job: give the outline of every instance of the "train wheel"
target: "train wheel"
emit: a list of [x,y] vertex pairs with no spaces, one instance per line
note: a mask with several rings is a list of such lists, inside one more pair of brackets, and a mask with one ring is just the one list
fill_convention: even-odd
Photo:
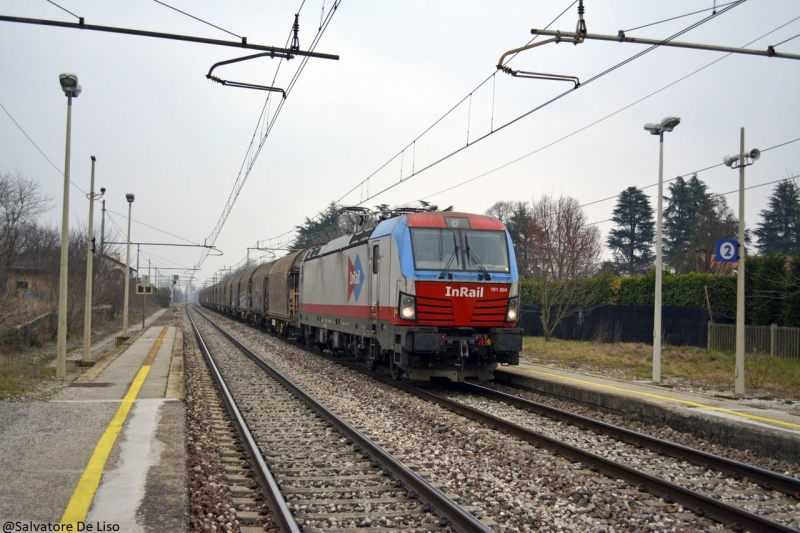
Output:
[[378,365],[378,361],[377,360],[372,358],[368,358],[366,362],[366,365],[368,370],[373,372],[377,369]]

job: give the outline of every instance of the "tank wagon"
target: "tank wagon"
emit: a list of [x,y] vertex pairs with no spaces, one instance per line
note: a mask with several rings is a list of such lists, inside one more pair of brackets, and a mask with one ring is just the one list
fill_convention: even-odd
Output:
[[414,380],[490,380],[498,363],[517,365],[523,332],[517,327],[519,300],[516,262],[510,238],[501,221],[487,216],[446,212],[410,213],[380,221],[376,226],[289,255],[239,274],[201,292],[201,304],[271,330],[332,351],[341,351],[371,367],[387,366],[396,379],[404,375]]

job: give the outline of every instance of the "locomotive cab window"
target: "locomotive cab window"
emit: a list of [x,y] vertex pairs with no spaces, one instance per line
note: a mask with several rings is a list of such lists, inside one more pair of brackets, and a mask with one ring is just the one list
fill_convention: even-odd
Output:
[[481,266],[490,272],[509,272],[509,264],[507,248],[507,244],[504,232],[494,231],[486,231],[466,230],[464,234],[465,246],[467,251],[466,258],[467,270],[480,270]]
[[465,225],[462,229],[411,228],[411,238],[416,270],[436,270],[480,272],[484,269],[489,272],[511,272],[505,231],[474,230]]
[[451,270],[460,270],[462,262],[458,256],[457,239],[456,232],[449,229],[423,228],[411,228],[411,234],[412,246],[415,264],[415,268],[419,270],[443,270],[449,262]]

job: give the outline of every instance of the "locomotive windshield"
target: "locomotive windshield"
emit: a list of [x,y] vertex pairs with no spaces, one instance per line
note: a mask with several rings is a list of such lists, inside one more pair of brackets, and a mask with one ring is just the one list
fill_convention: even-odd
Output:
[[505,232],[467,229],[410,228],[415,268],[421,270],[476,271],[501,272],[506,273],[510,272],[506,236]]
[[[415,268],[419,270],[443,270],[449,262],[451,270],[461,270],[462,263],[456,252],[457,247],[456,232],[449,229],[421,228],[411,229],[412,242],[415,264]],[[451,261],[453,255],[457,256]]]

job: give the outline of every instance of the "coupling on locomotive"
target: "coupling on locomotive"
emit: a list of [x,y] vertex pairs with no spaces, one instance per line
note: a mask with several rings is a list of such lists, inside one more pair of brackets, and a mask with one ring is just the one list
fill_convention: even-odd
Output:
[[490,380],[498,364],[517,365],[522,344],[522,330],[516,327],[519,310],[518,273],[511,239],[503,224],[493,217],[455,212],[412,212],[379,221],[375,226],[288,255],[233,276],[200,292],[202,305],[237,317],[253,324],[319,347],[344,353],[371,368],[387,366],[395,378],[403,376],[416,380]]

